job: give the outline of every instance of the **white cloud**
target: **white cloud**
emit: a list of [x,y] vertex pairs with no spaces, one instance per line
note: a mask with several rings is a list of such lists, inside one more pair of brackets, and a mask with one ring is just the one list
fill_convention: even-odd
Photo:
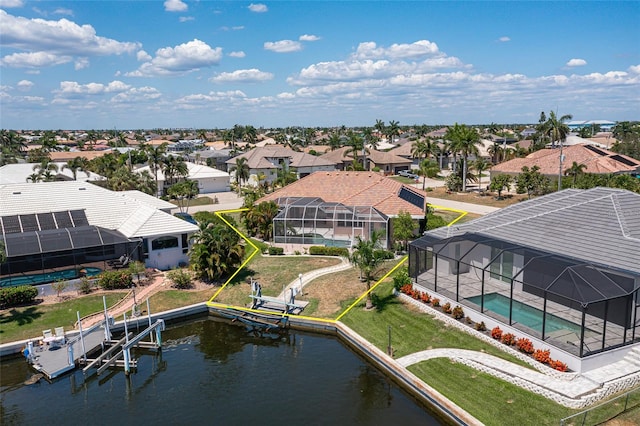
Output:
[[74,68],[75,70],[79,70],[87,68],[89,66],[89,62],[88,58],[77,58],[74,64]]
[[316,41],[320,40],[320,37],[313,35],[304,34],[303,36],[302,34],[299,38],[300,41]]
[[131,86],[117,80],[115,80],[106,85],[101,83],[94,83],[82,84],[72,81],[64,81],[60,82],[60,88],[53,92],[61,96],[76,95],[95,95],[109,93],[116,93],[128,90]]
[[373,59],[386,58],[390,59],[413,58],[417,58],[427,56],[431,56],[440,54],[437,44],[426,40],[420,40],[410,44],[394,44],[387,48],[377,46],[375,42],[366,42],[359,45],[353,56],[358,59]]
[[264,42],[264,50],[269,50],[278,53],[289,53],[299,51],[303,48],[300,42],[291,40],[283,40],[275,42]]
[[34,52],[32,53],[16,53],[3,57],[0,61],[1,65],[16,68],[39,68],[52,66],[67,63],[74,59],[70,56],[60,55],[44,52]]
[[181,17],[179,18],[179,22],[183,23],[185,22],[194,21],[195,19],[195,18],[191,16],[186,16],[188,17]]
[[640,65],[629,66],[629,72],[634,73],[640,74]]
[[147,51],[141,50],[137,52],[136,57],[138,61],[145,62],[150,61],[152,58],[153,57],[146,52]]
[[118,55],[126,53],[131,53],[140,48],[140,44],[133,42],[120,42],[116,40],[98,36],[94,28],[90,25],[79,25],[64,18],[57,21],[40,19],[30,19],[22,17],[17,17],[0,10],[0,19],[3,29],[2,42],[3,46],[33,52],[45,52],[53,56],[85,56],[108,55]]
[[257,69],[248,69],[244,70],[237,70],[230,73],[227,72],[221,73],[209,79],[209,81],[216,83],[237,82],[261,82],[271,80],[275,77],[273,74],[268,72],[264,72]]
[[31,89],[34,85],[34,83],[28,80],[22,80],[17,83],[18,90],[27,91]]
[[260,13],[264,13],[268,11],[268,9],[266,5],[264,4],[253,4],[253,3],[249,5],[248,8],[251,12]]
[[499,42],[507,42],[511,41],[510,37],[506,36],[503,36],[498,39]]
[[170,75],[186,73],[197,69],[209,67],[218,64],[222,56],[222,48],[217,47],[213,49],[207,44],[197,39],[174,47],[166,47],[157,50],[154,58],[142,64],[138,70],[125,74],[131,77],[145,77],[161,75]]
[[130,88],[126,91],[119,93],[111,98],[111,102],[116,103],[125,103],[130,104],[148,101],[157,100],[162,96],[161,92],[156,89],[152,87],[145,86],[138,88]]
[[165,11],[172,12],[182,12],[187,10],[188,9],[188,5],[180,0],[165,0],[164,5]]
[[566,64],[567,67],[578,67],[587,65],[587,64],[586,60],[582,59],[577,59],[573,58],[575,59],[570,59]]
[[72,10],[70,9],[62,8],[58,8],[54,10],[53,14],[58,15],[74,16],[74,14]]
[[236,51],[228,53],[228,56],[238,58],[244,58],[246,55],[244,51]]
[[15,8],[22,7],[25,3],[21,0],[0,0],[0,8]]

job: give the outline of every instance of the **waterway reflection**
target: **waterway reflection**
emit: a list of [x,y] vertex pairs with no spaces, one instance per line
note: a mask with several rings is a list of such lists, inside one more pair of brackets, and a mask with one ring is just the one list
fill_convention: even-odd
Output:
[[0,379],[0,412],[3,425],[52,423],[57,424],[184,424],[245,425],[249,424],[272,425],[293,424],[318,425],[386,425],[390,424],[423,425],[439,424],[431,415],[374,368],[333,338],[297,332],[283,334],[263,332],[206,318],[174,326],[163,332],[164,347],[160,354],[140,353],[137,372],[127,378],[122,371],[109,371],[99,377],[95,375],[85,378],[79,370],[50,384],[44,380],[32,385],[23,384],[34,374],[22,359],[2,361]]

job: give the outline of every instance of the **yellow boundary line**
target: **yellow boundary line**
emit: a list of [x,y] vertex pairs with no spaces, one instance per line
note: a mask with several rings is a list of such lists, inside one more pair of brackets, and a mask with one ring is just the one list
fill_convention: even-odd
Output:
[[[255,250],[251,254],[229,278],[224,284],[207,302],[207,306],[220,308],[231,309],[283,317],[288,317],[292,314],[284,313],[276,313],[214,302],[214,300],[246,265],[250,262],[255,255],[259,252],[259,248],[247,237],[222,216],[223,214],[238,213],[249,210],[246,207],[240,209],[224,210],[214,212],[221,220],[249,244]],[[380,279],[367,291],[365,292],[334,319],[328,319],[299,315],[294,317],[308,320],[332,324],[337,322],[353,308],[358,305],[361,301],[402,265],[409,258],[405,255],[397,264]],[[442,210],[451,211],[461,214],[447,225],[448,228],[453,225],[469,213],[463,210],[431,204],[429,205],[437,210]]]

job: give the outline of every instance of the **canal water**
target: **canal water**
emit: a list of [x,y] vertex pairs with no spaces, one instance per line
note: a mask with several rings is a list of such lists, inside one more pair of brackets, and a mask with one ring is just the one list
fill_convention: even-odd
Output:
[[269,333],[226,323],[210,318],[202,318],[168,328],[163,334],[164,345],[160,353],[138,353],[138,371],[127,378],[120,369],[85,378],[79,370],[50,383],[43,379],[34,384],[26,384],[34,373],[23,359],[3,360],[0,366],[0,412],[2,425],[84,424],[99,425],[140,425],[144,424],[279,425],[439,425],[438,420],[377,370],[332,337],[292,331],[285,334]]

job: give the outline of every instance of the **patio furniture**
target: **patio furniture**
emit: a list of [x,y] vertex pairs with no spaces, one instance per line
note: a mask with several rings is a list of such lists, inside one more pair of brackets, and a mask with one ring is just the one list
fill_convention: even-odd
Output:
[[55,330],[55,336],[62,340],[63,344],[66,340],[64,328],[65,327],[56,327]]

